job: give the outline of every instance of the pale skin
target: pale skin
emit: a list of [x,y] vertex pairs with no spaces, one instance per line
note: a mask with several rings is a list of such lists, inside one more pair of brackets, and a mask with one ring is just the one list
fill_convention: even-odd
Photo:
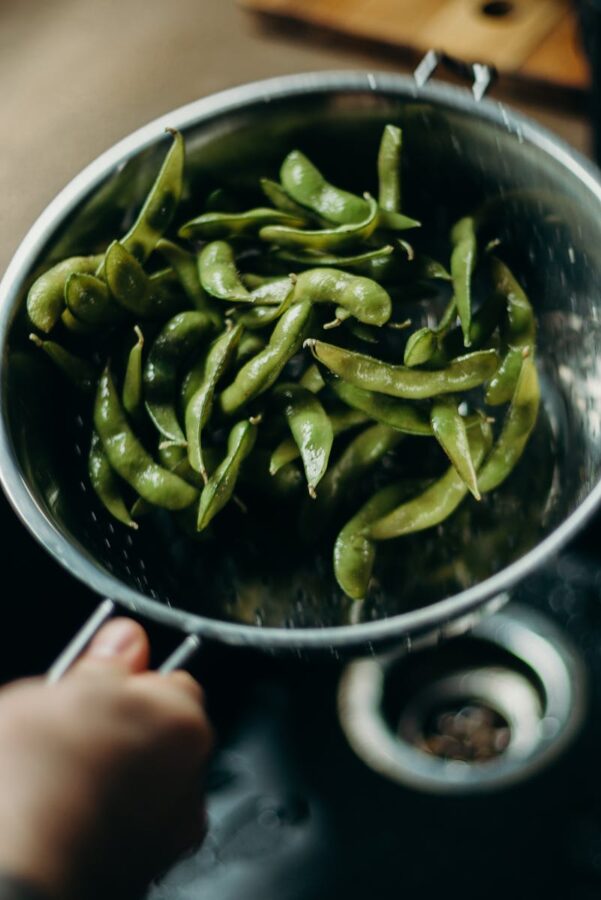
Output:
[[182,852],[202,841],[206,828],[201,788],[213,741],[200,685],[184,671],[163,675],[148,670],[150,645],[143,629],[130,619],[114,619],[101,630],[75,667],[58,684],[50,685],[40,678],[16,682],[0,690],[0,873],[15,876],[42,890],[50,900],[84,900],[131,898]]

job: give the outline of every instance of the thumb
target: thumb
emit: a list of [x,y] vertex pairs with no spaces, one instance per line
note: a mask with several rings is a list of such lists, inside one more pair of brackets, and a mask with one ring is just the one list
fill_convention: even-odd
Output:
[[132,674],[144,671],[148,668],[150,651],[148,638],[144,629],[135,621],[125,618],[116,618],[105,624],[95,636],[72,671],[114,671]]

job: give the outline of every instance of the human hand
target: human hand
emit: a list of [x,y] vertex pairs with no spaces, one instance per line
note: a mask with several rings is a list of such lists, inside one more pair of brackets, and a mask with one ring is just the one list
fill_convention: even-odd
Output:
[[130,898],[181,852],[203,839],[206,818],[201,799],[202,782],[212,743],[212,732],[204,711],[202,688],[184,671],[163,675],[148,671],[149,647],[145,631],[132,620],[115,619],[103,627],[75,667],[54,686],[38,678],[17,682],[0,690],[0,870],[37,886],[53,898]]

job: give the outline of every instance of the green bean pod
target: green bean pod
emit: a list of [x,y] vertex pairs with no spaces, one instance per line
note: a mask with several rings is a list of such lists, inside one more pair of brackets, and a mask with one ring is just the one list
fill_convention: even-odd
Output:
[[124,311],[119,305],[115,303],[105,282],[94,275],[78,273],[74,273],[68,277],[65,287],[65,299],[67,307],[77,320],[91,326],[99,326],[110,325],[123,319]]
[[535,346],[536,327],[533,309],[525,293],[507,266],[494,256],[491,260],[492,277],[498,296],[504,300],[507,313],[507,350],[497,371],[490,381],[485,397],[486,402],[491,405],[497,405],[511,401],[521,370],[524,357],[534,354]]
[[214,395],[218,383],[235,356],[242,333],[242,326],[238,324],[227,330],[215,340],[206,357],[203,380],[187,404],[185,411],[185,429],[188,448],[188,458],[191,466],[195,471],[200,473],[206,482],[208,478],[203,456],[202,432],[210,417],[213,406]]
[[181,133],[167,128],[173,138],[173,142],[163,162],[162,166],[134,224],[120,242],[124,249],[140,262],[144,262],[155,248],[158,241],[167,229],[182,195],[185,154],[184,142]]
[[83,274],[94,274],[103,256],[78,256],[61,261],[53,266],[37,278],[29,290],[26,304],[28,316],[31,322],[36,328],[45,333],[49,333],[57,323],[65,307],[65,286],[70,276],[76,273]]
[[296,228],[301,227],[307,223],[306,217],[300,217],[280,210],[261,207],[238,213],[220,212],[207,212],[190,221],[181,227],[178,233],[180,237],[195,240],[199,239],[210,241],[256,235],[264,226],[278,226]]
[[95,336],[97,333],[97,327],[86,324],[77,319],[68,308],[65,308],[60,315],[61,324],[68,333],[82,337],[86,337]]
[[[366,220],[369,215],[368,205],[370,201],[336,187],[328,183],[318,169],[300,151],[294,150],[286,157],[280,170],[281,183],[288,194],[301,205],[309,208],[327,220],[342,226],[356,224]],[[403,230],[419,226],[419,222],[399,213],[379,209],[376,203],[375,226],[395,230]]]
[[260,178],[260,184],[261,188],[266,197],[276,209],[293,216],[302,221],[310,217],[313,218],[307,209],[303,207],[294,200],[279,183],[267,178]]
[[111,515],[121,523],[134,530],[138,528],[138,524],[133,520],[121,494],[117,478],[111,466],[100,439],[97,433],[93,430],[88,460],[88,470],[91,486],[102,504]]
[[341,530],[337,537],[334,547],[333,557],[335,577],[342,590],[353,599],[362,601],[366,596],[374,565],[376,554],[376,543],[364,533],[366,526],[388,514],[409,496],[420,490],[420,482],[407,481],[386,486],[369,499]]
[[286,247],[298,247],[309,249],[325,251],[343,248],[351,244],[366,240],[371,237],[378,224],[378,210],[377,203],[371,197],[366,201],[368,209],[365,217],[355,223],[345,224],[330,228],[318,229],[304,229],[282,226],[266,226],[259,231],[259,237],[264,241]]
[[319,393],[325,386],[325,382],[316,364],[312,364],[305,370],[298,383],[303,387],[315,394]]
[[143,379],[143,355],[144,339],[143,334],[138,326],[134,326],[134,330],[137,340],[129,352],[123,384],[122,393],[122,402],[125,412],[133,419],[137,421],[141,420],[144,410]]
[[208,314],[217,329],[223,324],[223,316],[221,311],[203,288],[200,282],[197,261],[193,255],[178,245],[165,239],[160,239],[157,244],[157,249],[174,270],[186,295],[195,309]]
[[[406,534],[413,533],[435,527],[447,519],[457,508],[469,492],[464,480],[452,466],[443,476],[419,495],[397,507],[389,513],[371,523],[364,531],[365,536],[376,541],[396,538]],[[490,429],[483,423],[481,428],[475,428],[470,431],[469,438],[470,452],[476,470],[480,467],[491,443]]]
[[280,180],[285,191],[299,204],[310,209],[327,220],[340,225],[358,222],[366,218],[366,205],[364,200],[356,195],[330,185],[321,173],[305,155],[297,150],[293,150],[285,159],[280,170]]
[[227,455],[209,479],[202,491],[199,503],[197,521],[197,530],[202,531],[230,500],[233,494],[242,463],[251,451],[255,443],[258,427],[246,419],[235,424],[231,430],[228,439]]
[[152,344],[143,373],[145,403],[147,412],[158,430],[168,440],[185,445],[186,441],[185,436],[179,424],[176,408],[177,373],[182,364],[202,343],[206,335],[212,328],[211,319],[207,314],[195,311],[188,311],[179,314],[168,321]]
[[450,266],[455,299],[464,337],[464,347],[470,347],[470,331],[472,312],[471,289],[471,280],[476,265],[477,253],[476,222],[473,217],[465,217],[457,222],[451,230],[451,241],[453,245]]
[[[254,289],[251,295],[251,299],[253,304],[251,308],[246,307],[235,311],[236,320],[246,328],[251,330],[263,328],[278,320],[290,307],[294,301],[294,282],[291,278],[280,278]],[[267,306],[261,301],[267,301]]]
[[262,351],[266,345],[264,338],[257,334],[252,332],[245,332],[242,335],[237,348],[235,361],[237,365],[242,365],[250,359]]
[[291,306],[278,321],[265,349],[241,368],[234,381],[221,394],[220,401],[223,412],[229,415],[233,413],[243,405],[270,388],[277,379],[287,362],[298,352],[311,326],[312,314],[312,304],[306,301]]
[[379,149],[377,166],[378,170],[379,190],[378,202],[381,208],[389,212],[399,212],[401,205],[401,182],[400,177],[402,142],[402,132],[400,128],[389,124],[384,129]]
[[394,252],[394,247],[389,244],[374,250],[348,256],[343,256],[309,251],[304,253],[298,251],[280,250],[274,254],[274,258],[284,263],[289,263],[295,267],[309,268],[326,267],[346,270],[357,268],[361,269],[375,262],[389,259]]
[[424,327],[417,330],[410,335],[405,346],[403,362],[405,366],[410,367],[420,366],[428,362],[433,356],[438,348],[437,336],[435,331],[428,327]]
[[352,408],[369,416],[375,421],[407,434],[418,436],[432,436],[432,430],[427,411],[417,404],[409,403],[381,394],[359,388],[339,378],[328,376],[327,383],[340,400]]
[[305,473],[309,494],[313,499],[316,495],[316,488],[326,472],[334,436],[331,421],[317,397],[309,391],[297,384],[286,383],[278,386],[273,394],[283,402],[283,411],[294,440],[299,450]]
[[388,293],[377,283],[367,278],[350,274],[337,269],[319,268],[303,272],[297,276],[294,288],[294,301],[299,302],[309,300],[314,303],[333,303],[345,310],[361,322],[369,325],[382,326],[389,320],[392,312],[392,302]]
[[84,393],[88,393],[94,390],[97,382],[97,372],[92,364],[67,350],[57,343],[50,340],[41,340],[37,335],[32,333],[29,337],[31,341],[47,355],[61,372],[65,375],[72,384]]
[[506,414],[501,433],[478,475],[478,487],[481,493],[486,493],[498,487],[511,473],[520,459],[537,420],[540,401],[540,388],[535,363],[531,357],[527,357],[523,361],[512,401]]
[[201,284],[205,291],[213,297],[230,302],[254,303],[253,297],[244,285],[239,275],[232,247],[226,241],[214,241],[205,245],[198,258],[198,267]]
[[301,512],[300,526],[302,535],[308,539],[315,539],[326,529],[351,485],[357,481],[403,440],[403,434],[385,425],[377,424],[369,427],[353,439],[333,465],[328,470],[321,483],[320,490],[315,500],[306,505]]
[[305,342],[317,360],[332,372],[356,387],[400,398],[416,400],[430,398],[439,394],[452,393],[469,390],[480,385],[491,377],[497,366],[498,356],[495,350],[483,350],[468,354],[451,361],[448,366],[442,369],[427,371],[414,369],[399,365],[394,365],[317,340],[311,339]]
[[181,308],[181,302],[173,298],[166,289],[174,280],[171,271],[164,271],[148,276],[134,255],[129,252],[120,242],[114,241],[105,253],[104,272],[110,293],[119,305],[138,318],[156,318],[174,313],[177,308]]
[[465,418],[459,413],[456,399],[448,396],[437,398],[433,401],[430,414],[431,425],[434,435],[470,492],[478,501],[481,497],[478,488],[476,470],[471,456],[467,428]]
[[144,499],[157,506],[173,510],[182,509],[193,503],[198,496],[198,491],[184,481],[156,463],[135,435],[128,422],[109,370],[107,367],[100,377],[97,391],[94,412],[94,424],[112,468],[119,475]]
[[[297,442],[292,438],[286,438],[277,446],[271,455],[269,465],[269,472],[272,476],[277,474],[283,467],[299,458],[301,454]],[[367,422],[369,416],[356,410],[350,409],[328,414],[330,423],[334,437]]]

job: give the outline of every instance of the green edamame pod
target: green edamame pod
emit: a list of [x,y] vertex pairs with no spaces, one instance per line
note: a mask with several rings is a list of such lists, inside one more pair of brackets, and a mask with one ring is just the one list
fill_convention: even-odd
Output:
[[535,349],[536,326],[533,309],[525,293],[507,266],[494,256],[491,263],[493,282],[498,296],[505,301],[507,316],[507,351],[497,371],[490,381],[485,397],[486,403],[493,405],[505,403],[511,400],[521,371],[524,357],[532,355]]
[[67,307],[79,322],[92,326],[110,325],[123,319],[124,311],[119,305],[115,303],[105,282],[93,274],[73,273],[68,278],[65,287],[65,300]]
[[459,220],[451,230],[451,241],[453,245],[450,264],[455,301],[464,336],[464,347],[470,347],[470,330],[472,313],[471,292],[471,279],[476,265],[477,253],[476,223],[473,217],[466,217]]
[[231,430],[228,439],[227,455],[208,481],[202,491],[199,504],[196,530],[200,531],[207,527],[216,514],[221,511],[231,498],[237,481],[242,463],[251,451],[255,443],[257,432],[257,426],[248,420],[244,420],[235,424]]
[[402,144],[402,132],[400,128],[389,124],[384,129],[378,154],[379,206],[389,212],[399,212],[401,205],[401,184],[400,175]]
[[205,291],[214,297],[231,302],[254,303],[251,294],[244,285],[239,275],[232,247],[224,241],[214,241],[205,245],[198,258],[198,267],[201,284]]
[[404,352],[404,365],[410,367],[422,365],[430,360],[433,356],[437,349],[437,338],[435,332],[430,327],[424,327],[417,330],[410,335],[407,341]]
[[[448,518],[464,499],[468,492],[465,482],[452,466],[443,476],[418,496],[402,504],[386,515],[374,521],[365,529],[364,534],[373,541],[386,540],[434,527]],[[481,427],[472,429],[469,434],[470,452],[475,468],[479,469],[491,443],[490,428],[483,422]]]
[[176,244],[165,239],[160,239],[157,244],[157,249],[166,260],[175,272],[183,289],[194,308],[198,311],[208,313],[217,329],[223,324],[223,315],[212,299],[203,288],[200,282],[197,261],[195,256]]
[[498,355],[494,349],[473,352],[451,361],[448,366],[442,369],[426,371],[391,364],[317,340],[311,339],[305,342],[317,360],[331,371],[356,387],[406,399],[425,399],[441,394],[469,390],[480,385],[491,377],[497,367]]
[[27,311],[30,321],[36,328],[45,333],[49,333],[57,323],[65,307],[65,287],[69,276],[76,273],[85,274],[94,274],[103,256],[78,256],[64,260],[56,264],[37,278],[29,290],[27,298]]
[[393,484],[382,489],[369,499],[341,530],[335,542],[333,556],[335,577],[342,590],[352,599],[360,600],[365,598],[371,577],[376,555],[375,542],[364,534],[366,526],[388,514],[407,498],[421,489],[420,482],[407,481]]
[[374,232],[378,223],[378,210],[377,203],[370,196],[367,202],[367,212],[364,218],[356,223],[345,224],[330,228],[318,229],[305,229],[274,225],[262,228],[258,233],[261,240],[279,245],[326,251],[341,248],[357,242],[367,240]]
[[88,470],[91,486],[103,505],[112,516],[123,524],[134,530],[138,528],[138,524],[133,520],[121,495],[117,478],[113,470],[97,433],[93,430],[88,460]]
[[255,333],[247,333],[242,334],[237,348],[235,361],[237,365],[242,365],[251,358],[255,356],[265,348],[266,344],[265,340],[259,335]]
[[89,393],[95,389],[98,374],[92,364],[70,352],[54,341],[48,340],[41,340],[37,335],[32,333],[29,337],[36,347],[42,349],[55,365],[59,368],[72,384],[85,393]]
[[182,195],[185,154],[184,142],[180,133],[174,130],[167,129],[173,138],[173,142],[164,160],[163,164],[135,222],[120,242],[124,249],[134,256],[139,262],[144,262],[151,254],[160,238],[167,229]]
[[137,421],[141,419],[144,409],[143,386],[143,356],[144,338],[142,332],[138,326],[134,326],[134,331],[137,339],[129,353],[123,384],[122,395],[122,403],[127,414]]
[[171,270],[159,272],[150,277],[145,272],[138,260],[120,242],[114,241],[107,250],[104,262],[104,272],[110,293],[119,305],[135,316],[141,318],[155,318],[172,314],[182,306],[181,300],[172,296],[168,289],[176,280]]
[[311,364],[305,371],[300,379],[299,384],[303,387],[315,394],[319,393],[325,386],[325,382],[316,364]]
[[369,325],[382,326],[389,320],[392,312],[392,301],[385,289],[370,279],[354,275],[332,268],[318,268],[303,272],[297,276],[294,288],[294,298],[297,303],[307,299],[314,303],[333,303],[345,310],[361,322]]
[[[299,151],[292,151],[285,159],[280,171],[280,176],[283,187],[294,200],[317,213],[324,218],[341,226],[357,224],[367,219],[369,214],[368,205],[369,201],[353,194],[335,187],[327,182],[317,168]],[[396,230],[403,230],[419,226],[419,222],[399,213],[378,209],[376,203],[376,226]]]
[[341,401],[353,408],[369,416],[377,422],[388,426],[404,433],[419,436],[432,436],[432,430],[427,411],[417,404],[409,403],[381,394],[359,388],[339,378],[328,376],[327,383]]
[[255,236],[261,228],[272,225],[292,227],[293,228],[302,227],[307,221],[306,217],[300,217],[280,210],[267,208],[257,208],[238,213],[220,212],[207,212],[190,221],[180,228],[178,233],[180,237],[194,240],[199,239],[211,241],[246,236]]
[[275,208],[281,211],[293,216],[302,221],[316,218],[310,212],[295,201],[292,198],[279,183],[267,178],[260,178],[260,185],[265,195]]
[[535,363],[530,356],[522,361],[522,367],[511,403],[506,415],[500,435],[479,473],[478,486],[481,493],[486,493],[498,487],[508,476],[515,467],[520,459],[537,420],[540,398],[540,388]]
[[377,424],[369,427],[353,439],[333,465],[329,469],[322,480],[319,493],[316,498],[303,508],[301,512],[300,526],[302,535],[307,539],[315,539],[326,529],[336,512],[340,503],[351,486],[403,440],[403,434],[385,425]]
[[293,150],[285,159],[280,170],[280,177],[283,188],[297,203],[312,210],[329,221],[342,225],[362,221],[366,216],[366,207],[363,199],[353,194],[330,185],[321,173],[305,155],[297,150]]
[[293,292],[290,290],[279,306],[263,305],[255,304],[252,308],[235,311],[236,320],[246,328],[251,330],[263,328],[278,320],[289,308],[292,304],[293,300]]
[[430,416],[433,433],[452,464],[472,495],[480,501],[480,493],[478,489],[476,472],[470,451],[468,435],[465,419],[459,413],[456,399],[447,396],[437,398],[433,401]]
[[167,322],[153,343],[143,373],[145,404],[147,412],[158,430],[168,440],[185,445],[186,441],[184,434],[179,424],[176,408],[177,373],[190,354],[200,347],[206,335],[212,328],[211,319],[207,314],[195,311],[187,311],[177,315]]
[[311,326],[312,304],[306,301],[291,306],[278,321],[265,349],[255,357],[247,362],[238,373],[233,383],[226,388],[221,395],[220,401],[223,412],[230,415],[244,404],[258,396],[272,386],[279,376],[286,363],[298,352]]
[[134,315],[143,315],[146,311],[146,300],[149,292],[148,278],[139,261],[118,241],[114,241],[107,250],[104,269],[106,279],[110,292],[117,302]]
[[279,250],[273,256],[279,261],[292,264],[296,267],[313,268],[321,266],[345,270],[365,267],[376,261],[388,260],[394,252],[394,247],[389,244],[375,250],[349,256],[343,256],[309,251],[305,253],[285,250]]
[[[300,452],[298,445],[293,438],[285,438],[276,448],[271,455],[269,465],[269,472],[272,476],[277,474],[283,467],[299,458]],[[329,419],[334,437],[367,422],[369,416],[356,410],[350,409],[337,412],[329,413]]]
[[136,436],[128,423],[112,378],[107,367],[100,377],[96,398],[94,413],[94,424],[111,467],[122,478],[144,499],[156,506],[174,510],[186,508],[198,498],[198,491],[177,476],[155,463]]
[[275,390],[275,396],[283,401],[283,411],[294,440],[299,450],[305,473],[309,494],[313,499],[316,495],[316,488],[326,471],[334,437],[332,425],[328,416],[318,398],[308,390],[296,384],[287,383],[278,386]]
[[242,326],[238,324],[227,330],[215,340],[208,352],[204,369],[204,376],[202,382],[191,398],[185,409],[185,429],[188,448],[188,457],[191,467],[202,475],[206,483],[208,477],[203,458],[202,432],[210,417],[213,405],[214,394],[219,381],[234,358],[242,333]]
[[[179,393],[180,397],[179,407],[183,418],[185,415],[185,411],[193,395],[199,388],[203,382],[206,361],[206,357],[208,350],[202,350],[192,367],[186,374],[182,380]],[[187,451],[182,451],[186,455],[187,457]]]
[[97,331],[96,327],[79,321],[71,312],[68,308],[65,308],[60,316],[61,323],[67,332],[82,337],[88,337],[96,335]]

